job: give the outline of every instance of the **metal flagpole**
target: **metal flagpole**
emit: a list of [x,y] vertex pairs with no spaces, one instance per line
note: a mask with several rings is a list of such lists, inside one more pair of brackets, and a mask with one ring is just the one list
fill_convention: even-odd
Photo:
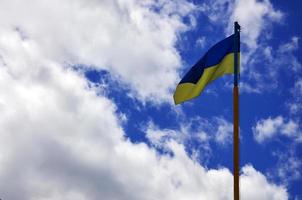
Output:
[[240,168],[239,161],[240,156],[239,141],[239,98],[238,77],[238,55],[240,43],[240,27],[237,21],[234,24],[234,32],[235,36],[234,43],[234,73],[234,78],[233,99],[233,129],[234,133],[233,140],[233,160],[234,188],[234,200],[239,200],[239,172]]

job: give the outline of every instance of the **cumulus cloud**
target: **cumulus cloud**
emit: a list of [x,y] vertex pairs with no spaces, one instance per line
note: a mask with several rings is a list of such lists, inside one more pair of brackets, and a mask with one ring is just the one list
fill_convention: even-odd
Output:
[[[295,115],[299,115],[301,113],[302,103],[302,80],[300,77],[295,83],[293,88],[290,89],[292,97],[287,103],[287,105],[289,109],[290,114]],[[301,139],[302,141],[302,138]]]
[[[150,142],[152,146],[158,149],[163,150],[167,152],[171,152],[171,151],[168,145],[170,140],[176,141],[181,144],[191,149],[192,151],[191,158],[196,161],[202,161],[203,163],[207,163],[210,155],[211,155],[210,141],[212,140],[207,130],[207,128],[211,126],[208,122],[200,118],[196,118],[186,123],[182,123],[179,129],[161,129],[155,124],[151,121],[146,127],[143,131],[146,133],[146,137]],[[190,145],[192,141],[194,141],[199,144],[197,148],[194,148]]]
[[255,140],[259,143],[262,143],[275,137],[279,135],[283,135],[293,139],[297,141],[300,141],[301,133],[299,128],[299,124],[295,121],[291,119],[289,120],[285,120],[282,116],[278,116],[274,118],[270,117],[266,119],[259,120],[253,128],[252,128]]
[[247,44],[250,48],[255,49],[258,45],[258,41],[259,37],[263,30],[267,29],[271,22],[280,21],[282,17],[282,13],[279,11],[274,9],[272,5],[269,0],[260,1],[254,0],[236,0],[234,4],[234,9],[233,9],[231,18],[229,23],[231,24],[235,21],[238,21],[242,27],[243,32],[242,37],[242,41]]
[[273,137],[276,133],[277,135],[277,131],[283,124],[283,118],[280,116],[279,116],[274,119],[269,118],[264,120],[262,120],[257,122],[256,127],[253,127],[254,138],[259,142],[259,143],[264,141],[265,139],[269,139]]
[[195,45],[198,47],[204,47],[204,46],[206,42],[206,38],[203,36],[204,37],[200,37],[196,40]]
[[287,185],[292,181],[298,180],[301,176],[300,167],[301,169],[302,163],[299,157],[300,156],[295,155],[297,154],[297,145],[291,143],[290,147],[283,151],[278,150],[273,152],[273,156],[277,158],[278,162],[277,160],[276,167],[270,171],[273,171],[268,175],[274,177],[278,177],[283,184]]
[[[147,23],[142,23],[149,14],[154,17],[150,23],[160,18],[157,25],[164,28],[163,32],[154,31],[155,34],[172,36],[164,43],[159,42],[155,45],[163,45],[163,62],[170,63],[170,68],[163,68],[169,74],[179,61],[177,54],[171,45],[175,39],[174,25],[182,27],[179,17],[190,10],[190,6],[180,7],[181,0],[175,4],[164,1],[160,1],[164,13],[152,11],[143,6],[154,5],[153,1],[144,1],[144,5],[134,1],[74,1],[23,2],[18,1],[0,2],[1,13],[0,44],[0,124],[1,128],[0,139],[0,199],[8,199],[89,200],[100,199],[117,200],[189,199],[232,199],[232,175],[228,169],[206,169],[188,156],[183,145],[175,140],[167,141],[167,147],[173,152],[173,156],[158,154],[154,148],[142,143],[134,144],[125,138],[125,133],[121,125],[126,119],[123,114],[118,113],[118,109],[114,102],[104,96],[101,90],[90,85],[83,75],[67,66],[79,63],[101,67],[121,77],[131,84],[131,78],[127,78],[143,64],[150,61],[148,53],[140,42],[149,38],[136,27],[145,26],[157,28]],[[287,192],[284,186],[268,182],[266,178],[252,167],[243,168],[242,181],[243,199],[252,199],[255,194],[261,199],[288,199]],[[153,96],[152,90],[143,94],[137,86],[136,90],[142,97]],[[132,59],[132,53],[140,56],[136,63]],[[126,55],[111,52],[120,48]],[[120,72],[123,66],[129,67],[127,73]],[[160,65],[155,64],[158,68],[153,72],[155,77]],[[142,48],[135,52],[132,46]],[[153,48],[151,41],[148,47]],[[248,186],[256,183],[256,187]],[[132,43],[130,48],[126,43]],[[156,41],[162,38],[156,37]],[[128,57],[130,64],[126,62]]]
[[[300,70],[302,66],[298,59],[295,55],[295,53],[299,48],[299,37],[295,36],[292,36],[288,42],[281,43],[278,48],[276,52],[272,53],[271,57],[269,59],[274,66],[280,66],[280,67],[288,69],[296,73]],[[273,57],[275,58],[277,59],[273,59]]]
[[291,41],[280,46],[279,49],[280,52],[285,53],[290,51],[297,50],[298,46],[299,47],[298,43],[299,41],[299,37],[295,36],[291,38]]
[[[75,72],[56,63],[42,59],[35,60],[34,47],[22,48],[24,42],[11,32],[11,39],[15,42],[11,50],[8,46],[6,52],[18,52],[3,56],[6,65],[1,65],[1,114],[0,122],[2,127],[0,145],[1,150],[0,187],[1,198],[8,199],[76,199],[129,199],[134,200],[147,199],[232,199],[232,174],[225,168],[207,170],[189,158],[186,153],[183,145],[172,140],[167,144],[175,156],[157,154],[155,150],[142,143],[134,144],[124,139],[124,133],[116,114],[116,105],[104,97],[96,95],[93,89],[87,88],[86,80]],[[284,188],[262,180],[263,186],[252,190],[263,195],[263,199],[269,199],[276,194],[280,196],[272,199],[287,199],[287,194]],[[252,189],[245,189],[245,182],[249,183],[259,176],[259,172],[254,171],[244,176],[242,184],[243,191]],[[13,68],[12,64],[16,57],[25,68]],[[243,194],[248,199],[252,199],[247,194]],[[260,178],[265,180],[260,173]]]
[[[279,192],[275,193],[274,192],[279,187],[275,185],[267,185],[268,181],[264,175],[256,171],[252,166],[248,165],[242,168],[243,173],[241,177],[242,193],[242,199],[248,200],[257,199],[287,199],[289,198],[283,194],[287,192],[284,190],[279,190]],[[253,190],[250,189],[253,188]],[[262,191],[264,192],[259,192]]]
[[216,118],[218,127],[215,136],[216,143],[217,142],[221,144],[230,144],[232,142],[233,124],[222,118]]
[[232,123],[220,116],[221,117],[214,117],[210,120],[199,117],[192,118],[191,120],[180,123],[180,127],[179,130],[169,129],[161,129],[157,126],[151,121],[148,125],[145,131],[148,139],[156,146],[160,146],[170,139],[173,139],[181,143],[185,143],[185,141],[190,140],[196,140],[202,143],[208,143],[209,141],[213,141],[218,143],[222,145],[227,145],[231,143],[233,127]]
[[[0,120],[2,131],[0,137],[1,148],[0,190],[1,198],[8,199],[98,199],[121,199],[125,200],[156,199],[232,199],[232,174],[225,168],[207,170],[189,158],[184,150],[184,146],[174,141],[170,141],[167,145],[175,156],[157,154],[155,150],[142,143],[134,144],[123,138],[124,134],[116,114],[116,106],[109,100],[101,96],[97,96],[93,89],[86,88],[86,80],[77,73],[58,64],[44,60],[35,60],[33,54],[34,48],[23,49],[24,42],[16,36],[12,36],[16,42],[10,50],[23,52],[24,58],[19,54],[11,54],[18,57],[20,62],[24,64],[24,68],[15,71],[11,64],[1,65],[1,110],[2,114]],[[287,194],[284,188],[270,183],[251,167],[252,172],[248,174],[243,173],[242,186],[243,190],[252,191],[244,185],[260,178],[259,188],[252,188],[253,193],[262,194],[262,199],[287,199]],[[14,62],[6,55],[3,57],[6,63]],[[247,199],[251,199],[248,194],[243,194]]]
[[214,117],[210,119],[205,119],[200,117],[196,117],[186,121],[180,123],[180,127],[176,129],[167,129],[169,128],[162,129],[153,122],[151,120],[145,127],[142,131],[146,133],[146,137],[149,141],[153,147],[162,151],[171,152],[167,146],[168,142],[172,140],[182,144],[189,150],[190,157],[194,160],[202,163],[206,165],[210,162],[210,158],[212,157],[212,153],[211,144],[217,144],[221,147],[226,148],[230,147],[232,140],[233,126],[231,122],[220,116],[221,117]]
[[[301,176],[300,169],[302,164],[298,155],[298,150],[301,144],[302,140],[302,134],[299,119],[291,118],[286,118],[280,115],[276,117],[269,117],[266,119],[260,119],[252,129],[253,130],[254,138],[258,143],[263,144],[266,142],[275,140],[282,142],[285,148],[283,149],[282,147],[272,151],[272,155],[276,158],[277,162],[272,168],[268,170],[268,176],[273,179],[285,185],[289,185],[293,181],[298,180]],[[299,88],[298,84],[296,84],[295,92],[298,94]],[[288,138],[287,142],[283,143],[284,138]]]
[[202,4],[203,5],[199,8],[208,15],[209,19],[217,24],[223,25],[227,34],[233,34],[233,29],[232,29],[234,21],[238,21],[242,28],[241,41],[249,47],[249,50],[254,50],[257,48],[259,41],[259,36],[268,31],[272,23],[281,21],[284,14],[280,11],[275,9],[269,0],[260,1],[254,0],[222,0],[216,1],[210,0],[206,3]]
[[[140,1],[136,0],[122,1],[93,1],[87,2],[82,0],[68,1],[63,2],[58,0],[46,2],[34,1],[26,2],[14,0],[0,2],[1,12],[0,16],[3,29],[13,29],[20,34],[21,38],[35,41],[45,56],[66,65],[76,65],[80,64],[93,68],[108,70],[116,80],[128,85],[132,92],[131,96],[135,97],[143,101],[159,102],[170,101],[171,94],[179,78],[177,72],[181,65],[181,59],[175,47],[178,35],[194,26],[194,5],[183,0],[171,1]],[[190,18],[189,23],[184,23],[184,17]]]

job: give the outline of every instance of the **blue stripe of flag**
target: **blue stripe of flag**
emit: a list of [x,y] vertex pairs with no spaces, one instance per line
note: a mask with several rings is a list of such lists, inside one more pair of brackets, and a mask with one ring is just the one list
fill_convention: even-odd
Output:
[[216,44],[211,48],[208,51],[190,70],[183,78],[180,82],[179,84],[184,83],[191,83],[196,84],[202,75],[204,71],[206,68],[214,66],[220,63],[223,58],[228,54],[230,53],[234,53],[235,50],[234,45],[234,34],[230,36],[221,41]]

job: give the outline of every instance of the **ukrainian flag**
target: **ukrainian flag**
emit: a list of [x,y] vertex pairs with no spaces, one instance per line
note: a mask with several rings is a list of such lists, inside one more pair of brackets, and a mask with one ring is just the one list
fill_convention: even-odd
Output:
[[[239,46],[239,42],[235,42],[235,34],[230,36],[219,42],[209,49],[207,53],[197,62],[183,78],[178,85],[174,94],[174,101],[176,105],[188,100],[192,99],[200,95],[200,93],[204,90],[205,86],[225,74],[234,74],[234,53],[237,52],[240,54]],[[235,49],[235,43],[238,45]],[[239,54],[238,56],[238,64],[239,62]]]

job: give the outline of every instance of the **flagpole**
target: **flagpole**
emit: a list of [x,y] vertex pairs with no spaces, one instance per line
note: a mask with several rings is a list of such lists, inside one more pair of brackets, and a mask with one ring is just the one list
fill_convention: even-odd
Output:
[[234,24],[234,35],[235,33],[234,46],[235,49],[234,54],[234,78],[233,99],[233,133],[234,131],[233,140],[233,168],[234,180],[233,178],[234,184],[234,200],[239,200],[239,192],[240,194],[239,185],[239,172],[240,168],[239,161],[240,157],[239,140],[239,98],[238,77],[238,55],[240,43],[240,27],[237,21]]

